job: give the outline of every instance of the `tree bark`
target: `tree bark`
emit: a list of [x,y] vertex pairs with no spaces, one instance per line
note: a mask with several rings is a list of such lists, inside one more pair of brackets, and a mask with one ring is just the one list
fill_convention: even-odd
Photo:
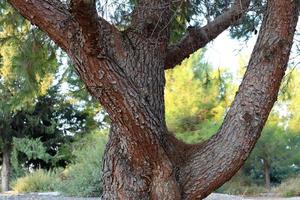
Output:
[[[42,29],[67,52],[75,65],[76,70],[91,94],[98,99],[110,116],[112,123],[109,141],[105,151],[103,169],[103,194],[102,199],[152,199],[173,200],[180,199],[187,200],[202,199],[231,178],[243,164],[257,141],[271,109],[276,100],[280,84],[285,72],[298,18],[299,1],[281,0],[269,0],[267,8],[258,39],[254,49],[242,83],[218,133],[204,143],[195,145],[189,145],[177,140],[172,134],[168,133],[164,113],[164,70],[179,63],[186,57],[200,48],[215,37],[241,16],[249,2],[245,0],[237,0],[231,11],[218,18],[203,29],[195,29],[176,44],[169,46],[170,26],[172,1],[148,0],[140,0],[132,15],[132,22],[128,29],[121,32],[97,15],[95,7],[95,1],[77,0],[71,0],[70,9],[64,8],[59,1],[41,0],[10,0],[9,2],[24,16]],[[198,45],[191,48],[191,41]],[[202,37],[203,30],[207,33],[206,37]]]
[[264,172],[265,182],[265,189],[266,187],[267,191],[270,191],[271,190],[271,186],[270,173],[270,164],[268,160],[267,159],[263,159]]
[[11,167],[10,162],[10,157],[11,151],[8,145],[4,145],[4,146],[2,150],[2,161],[1,178],[1,191],[4,192],[8,191],[9,190],[10,176]]

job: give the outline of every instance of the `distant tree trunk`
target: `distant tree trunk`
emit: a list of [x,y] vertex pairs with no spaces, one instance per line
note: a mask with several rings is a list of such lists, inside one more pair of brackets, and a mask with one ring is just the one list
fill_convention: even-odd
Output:
[[4,145],[3,149],[2,150],[2,162],[1,179],[1,186],[2,192],[5,192],[9,190],[10,177],[10,173],[11,169],[10,161],[11,147],[10,149],[9,145]]
[[271,186],[270,175],[270,164],[268,160],[267,159],[263,159],[264,172],[265,182],[265,188],[269,191],[271,190]]
[[186,34],[178,43],[170,45],[170,25],[172,4],[179,1],[140,0],[132,15],[132,22],[128,29],[122,32],[97,15],[95,1],[79,0],[71,0],[70,9],[66,9],[59,0],[8,0],[24,16],[43,30],[62,48],[67,52],[75,65],[75,68],[91,94],[98,99],[108,113],[112,122],[109,141],[105,150],[103,170],[103,200],[119,199],[124,200],[189,200],[202,199],[231,178],[241,167],[256,143],[276,99],[280,85],[286,69],[299,12],[299,1],[281,0],[269,0],[258,39],[240,87],[219,131],[207,141],[201,144],[189,145],[179,141],[166,129],[164,107],[164,70],[173,67],[198,49],[204,46],[235,21],[240,18],[249,4],[249,0],[237,0],[230,9],[202,28],[194,27],[188,29]]

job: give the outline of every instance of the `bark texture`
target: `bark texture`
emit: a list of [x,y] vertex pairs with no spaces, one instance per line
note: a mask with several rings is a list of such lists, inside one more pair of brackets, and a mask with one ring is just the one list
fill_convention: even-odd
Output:
[[299,2],[287,0],[269,0],[259,36],[242,83],[218,133],[204,143],[196,145],[184,144],[168,132],[165,122],[164,111],[164,70],[173,67],[198,49],[202,47],[241,17],[249,5],[250,0],[237,0],[229,10],[202,28],[192,27],[187,30],[187,34],[176,44],[169,46],[171,10],[176,3],[170,0],[140,0],[132,15],[132,24],[124,31],[120,31],[98,16],[93,0],[71,0],[68,8],[56,0],[10,0],[9,2],[25,17],[45,31],[54,41],[66,51],[74,63],[76,70],[91,94],[98,99],[110,116],[112,123],[109,141],[104,155],[103,178],[104,191],[102,199],[111,200],[115,199],[142,200],[146,199],[169,200],[181,199],[186,200],[202,199],[231,178],[243,164],[258,139],[272,107],[276,99],[280,84],[285,72],[298,17]]
[[9,147],[7,145],[3,145],[5,146],[2,149],[2,161],[1,178],[1,191],[4,192],[8,191],[9,189],[10,171],[11,170],[10,163],[10,155],[11,151]]

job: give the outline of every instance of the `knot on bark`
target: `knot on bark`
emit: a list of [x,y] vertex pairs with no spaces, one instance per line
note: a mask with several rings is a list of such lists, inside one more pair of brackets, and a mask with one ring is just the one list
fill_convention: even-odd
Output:
[[247,124],[250,124],[253,118],[251,114],[247,112],[242,116],[242,117]]

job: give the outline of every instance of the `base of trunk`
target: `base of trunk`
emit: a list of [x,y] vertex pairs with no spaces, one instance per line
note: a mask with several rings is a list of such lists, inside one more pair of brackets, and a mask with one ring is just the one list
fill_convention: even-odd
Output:
[[177,200],[181,199],[179,186],[175,178],[175,172],[168,160],[150,160],[142,155],[137,153],[138,158],[130,156],[130,149],[128,149],[128,141],[124,140],[121,133],[118,131],[121,129],[116,129],[113,124],[110,133],[110,139],[106,147],[104,158],[103,171],[103,193],[101,199],[106,200],[122,199],[127,200]]
[[268,191],[272,190],[271,189],[270,172],[270,165],[268,161],[264,159],[263,162],[264,160],[264,170],[265,182],[265,186],[267,190]]
[[9,189],[10,175],[10,148],[6,146],[5,148],[4,146],[2,153],[3,153],[2,162],[1,179],[1,191],[4,192],[8,191],[10,188]]

